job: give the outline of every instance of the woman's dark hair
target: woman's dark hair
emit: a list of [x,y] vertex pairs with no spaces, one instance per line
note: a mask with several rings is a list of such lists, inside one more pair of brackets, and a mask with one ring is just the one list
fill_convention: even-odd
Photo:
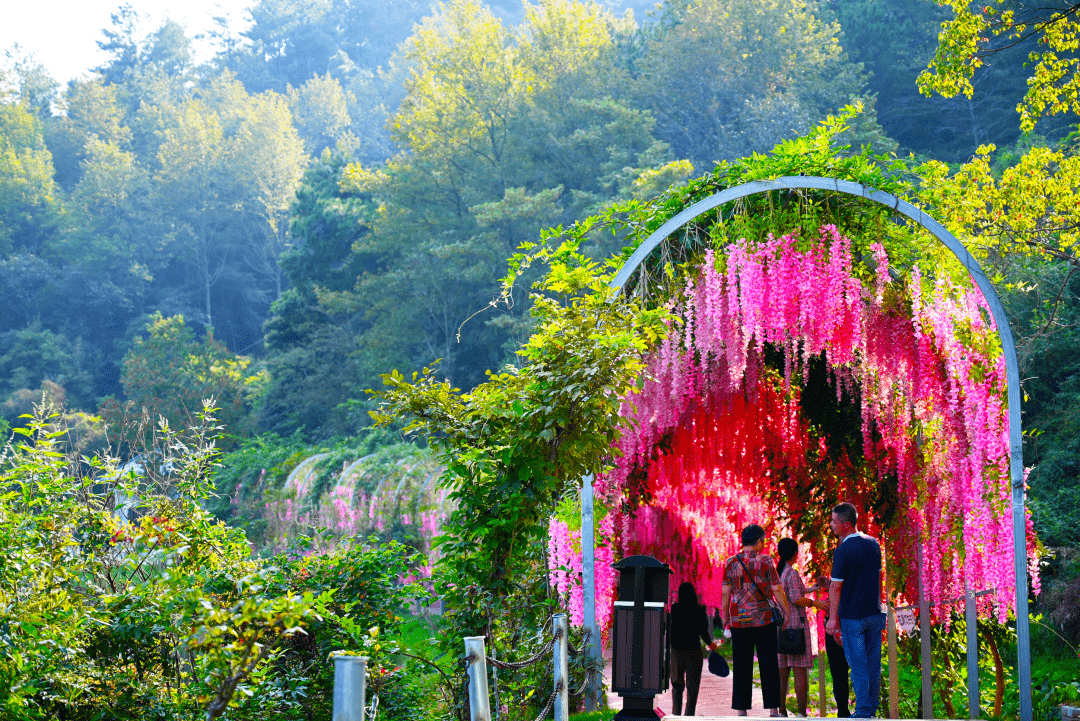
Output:
[[798,546],[797,542],[790,538],[783,538],[778,543],[777,549],[779,561],[777,565],[777,574],[781,575],[788,564],[796,555],[798,551]]
[[678,602],[679,604],[691,607],[698,605],[698,599],[695,588],[691,582],[687,581],[680,584],[678,591]]
[[751,546],[755,544],[761,539],[765,537],[765,532],[763,528],[756,524],[750,524],[743,529],[741,533],[741,542],[743,546]]

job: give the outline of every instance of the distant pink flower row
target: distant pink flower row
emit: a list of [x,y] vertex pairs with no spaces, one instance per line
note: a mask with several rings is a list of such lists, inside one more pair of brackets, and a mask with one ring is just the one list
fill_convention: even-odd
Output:
[[382,533],[396,515],[403,527],[411,529],[419,536],[421,549],[426,559],[425,564],[416,569],[421,579],[430,578],[433,565],[438,556],[432,541],[440,532],[445,515],[437,509],[421,510],[415,519],[408,513],[398,513],[396,504],[379,503],[380,498],[367,496],[363,491],[355,499],[353,488],[339,484],[322,496],[317,509],[301,513],[298,497],[289,496],[266,504],[265,511],[269,535],[276,550],[283,550],[300,533],[309,533],[315,527],[327,529],[330,533],[329,540],[332,546],[340,540],[373,533]]

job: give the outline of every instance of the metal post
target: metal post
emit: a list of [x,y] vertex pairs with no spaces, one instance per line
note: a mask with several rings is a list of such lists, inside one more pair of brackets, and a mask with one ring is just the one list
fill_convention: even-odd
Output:
[[889,674],[889,717],[893,719],[899,718],[898,703],[898,665],[896,612],[894,604],[890,602],[888,606],[888,652]]
[[920,614],[919,627],[921,654],[922,699],[922,719],[933,719],[933,695],[931,673],[931,638],[930,607],[925,584],[925,575],[922,543],[920,539],[917,545],[918,578],[919,582],[919,606]]
[[554,690],[557,695],[554,704],[554,721],[568,721],[569,717],[568,706],[568,623],[566,614],[555,614],[553,618],[553,630],[556,635],[553,658],[554,672]]
[[365,721],[366,688],[366,665],[369,657],[340,655],[334,657],[334,677],[332,721]]
[[827,699],[826,676],[827,653],[825,646],[824,635],[822,635],[818,656],[818,673],[819,695],[819,716],[823,718],[827,717]]
[[[1016,623],[1020,712],[1020,721],[1031,721],[1033,716],[1027,566],[1025,496],[1022,461],[1022,441],[1020,425],[1019,374],[1009,367],[1008,389],[1010,420],[1011,470],[1013,485],[1014,572],[1016,601]],[[1006,330],[1011,337],[1011,332],[1006,328],[1003,332],[999,321],[999,331],[1004,338]]]
[[[600,641],[600,634],[596,619],[595,556],[593,479],[592,473],[582,478],[582,523],[581,530],[583,585],[584,627],[588,635],[587,644],[587,654],[594,662],[597,669],[602,668]],[[597,711],[599,691],[599,673],[590,675],[585,695],[585,712]]]
[[967,668],[969,705],[969,719],[976,719],[980,718],[979,701],[979,689],[980,683],[978,665],[978,644],[976,599],[974,590],[969,587],[965,589],[965,613],[967,644]]
[[465,653],[467,665],[470,717],[470,721],[491,721],[486,663],[485,644],[485,636],[464,637]]

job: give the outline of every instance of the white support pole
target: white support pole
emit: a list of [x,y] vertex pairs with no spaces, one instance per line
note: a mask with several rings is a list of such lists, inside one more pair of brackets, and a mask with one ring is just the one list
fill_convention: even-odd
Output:
[[[602,668],[600,634],[596,619],[595,554],[593,477],[589,474],[582,479],[582,515],[581,538],[582,550],[584,626],[588,634],[587,645],[587,653],[598,668]],[[585,710],[589,712],[597,710],[599,693],[599,675],[595,674],[590,677],[585,694]]]
[[969,587],[965,589],[965,616],[967,635],[967,665],[969,708],[968,719],[978,719],[980,715],[979,703],[980,683],[978,665],[978,646],[976,598],[974,590]]
[[824,635],[822,635],[818,656],[818,674],[819,696],[819,717],[823,718],[827,717],[827,695],[826,666],[828,662],[827,654],[825,646]]
[[556,636],[553,652],[554,678],[553,684],[556,697],[554,704],[554,721],[569,721],[568,698],[569,674],[568,669],[568,622],[566,614],[555,614],[553,618],[553,631]]
[[366,688],[366,665],[369,657],[340,655],[334,657],[334,680],[332,721],[365,721]]
[[924,559],[922,543],[920,540],[917,545],[918,578],[919,582],[919,609],[920,613],[919,628],[921,655],[922,696],[922,719],[933,719],[933,696],[931,672],[932,659],[931,654],[931,639],[930,606],[925,583]]
[[896,610],[890,598],[888,605],[887,630],[889,676],[889,719],[899,719],[898,702],[898,659]]
[[486,663],[485,644],[485,636],[464,637],[465,653],[468,664],[467,668],[470,716],[470,721],[491,721]]

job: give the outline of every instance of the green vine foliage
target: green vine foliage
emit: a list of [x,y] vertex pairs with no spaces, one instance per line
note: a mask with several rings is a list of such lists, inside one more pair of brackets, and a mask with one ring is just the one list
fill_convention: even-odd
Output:
[[609,273],[579,252],[580,238],[571,238],[541,256],[551,271],[535,285],[531,298],[536,331],[519,351],[524,366],[489,375],[488,381],[467,394],[438,379],[436,369],[430,368],[408,380],[396,372],[383,376],[386,386],[373,419],[383,425],[407,418],[406,432],[426,434],[448,469],[442,478],[457,505],[438,542],[442,557],[437,566],[435,582],[450,632],[444,635],[445,650],[462,655],[462,636],[483,634],[492,637],[514,627],[536,628],[543,620],[524,599],[546,592],[543,556],[545,519],[561,493],[585,474],[603,470],[622,422],[619,413],[621,398],[643,370],[642,356],[647,346],[665,333],[666,312],[644,308],[632,300],[617,297],[607,286]]
[[[720,249],[741,238],[753,239],[796,232],[809,243],[823,224],[834,224],[853,241],[856,252],[867,257],[869,244],[880,241],[889,253],[891,266],[902,270],[918,262],[933,274],[948,272],[954,280],[967,282],[967,273],[944,247],[922,228],[877,203],[829,191],[793,190],[759,194],[727,204],[703,215],[665,239],[628,282],[625,291],[651,306],[663,303],[683,286],[687,270],[699,264],[706,248]],[[606,264],[611,268],[620,267],[644,239],[681,210],[718,192],[753,181],[803,175],[832,178],[860,183],[911,202],[933,215],[935,208],[919,202],[919,180],[905,160],[890,154],[874,154],[869,147],[853,149],[842,141],[863,110],[859,102],[824,120],[805,136],[781,142],[769,153],[717,164],[713,171],[684,185],[673,186],[651,201],[635,200],[611,206],[600,214],[579,224],[578,230],[595,239],[607,232],[628,244]],[[526,266],[532,257],[522,253],[513,260]],[[869,264],[860,269],[869,276],[874,271]]]

